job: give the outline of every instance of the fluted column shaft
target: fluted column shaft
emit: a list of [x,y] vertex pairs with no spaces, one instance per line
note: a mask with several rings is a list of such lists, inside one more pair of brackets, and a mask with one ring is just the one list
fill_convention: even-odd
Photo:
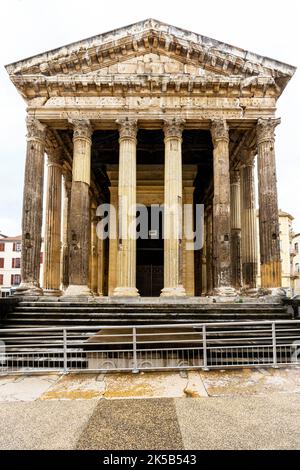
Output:
[[134,120],[125,119],[118,121],[119,129],[119,181],[118,185],[119,207],[119,238],[117,268],[117,286],[114,292],[114,296],[137,296],[138,292],[136,288],[136,229],[135,225],[136,215],[136,148],[137,142],[136,138],[137,130],[137,122]]
[[69,235],[70,221],[69,222],[70,216],[71,188],[72,184],[72,177],[71,172],[65,172],[64,177],[64,187],[63,210],[63,239],[62,262],[62,284],[64,291],[68,287],[69,283],[69,249],[70,239]]
[[90,295],[90,289],[88,288],[89,278],[89,262],[90,240],[90,197],[89,193],[91,164],[91,141],[92,129],[89,120],[75,120],[71,122],[74,128],[73,141],[73,162],[70,213],[70,236],[69,259],[69,285],[66,291],[65,295]]
[[45,294],[57,295],[61,294],[60,288],[61,278],[60,274],[61,270],[61,197],[62,175],[62,153],[61,148],[48,150],[48,164],[47,187],[46,213],[45,228],[45,235],[44,239],[45,243],[44,270],[44,280],[43,284]]
[[22,233],[21,284],[18,289],[18,294],[29,295],[37,295],[42,294],[39,281],[40,269],[41,236],[43,207],[44,158],[46,127],[33,117],[27,117],[27,146],[23,198]]
[[241,288],[241,218],[240,195],[240,180],[239,171],[231,171],[230,197],[231,205],[230,211],[231,221],[231,240],[232,280],[232,284],[234,288],[239,289]]
[[[184,267],[183,271],[184,275],[184,285],[186,292],[188,296],[195,296],[195,270],[194,259],[195,251],[187,248],[192,242],[184,237],[184,254],[183,263]],[[193,218],[193,203],[194,187],[184,187],[184,204],[188,205],[184,213],[184,222],[185,230],[193,232],[194,227]],[[185,233],[184,235],[189,235],[189,233]]]
[[277,288],[281,286],[281,272],[280,249],[279,226],[277,190],[276,168],[275,155],[275,127],[279,124],[280,120],[276,119],[259,119],[257,126],[258,164],[258,180],[259,202],[259,228],[261,267],[261,286],[264,288]]
[[115,210],[115,218],[112,214],[109,220],[109,253],[108,257],[109,261],[108,272],[108,295],[112,296],[117,285],[117,271],[118,249],[117,227],[118,209],[118,188],[115,186],[110,186],[110,204]]
[[230,295],[234,293],[231,283],[231,245],[230,241],[231,237],[230,210],[230,183],[229,160],[229,133],[227,124],[225,120],[220,119],[212,122],[211,131],[214,149],[213,154],[214,184],[213,213],[213,275],[214,289],[216,294],[225,295]]
[[240,170],[241,184],[241,222],[242,220],[241,241],[242,269],[243,289],[255,289],[257,284],[258,257],[257,236],[256,208],[255,199],[254,163],[254,159],[250,157],[243,165]]
[[91,288],[94,293],[98,295],[98,244],[99,240],[98,239],[96,230],[97,228],[96,205],[92,205],[91,210]]
[[161,294],[163,296],[185,296],[185,290],[182,284],[182,185],[182,133],[184,121],[180,119],[174,119],[165,122],[164,127],[165,141],[165,170],[164,193],[164,287]]
[[206,222],[205,237],[206,235],[206,291],[207,295],[211,295],[213,292],[213,233],[212,220],[213,222],[212,206],[207,207]]

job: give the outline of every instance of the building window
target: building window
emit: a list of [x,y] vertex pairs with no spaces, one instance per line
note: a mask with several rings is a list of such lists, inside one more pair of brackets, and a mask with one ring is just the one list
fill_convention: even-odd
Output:
[[13,251],[16,252],[20,252],[21,250],[21,242],[14,242],[13,245]]
[[4,258],[0,258],[0,268],[4,268]]
[[11,275],[11,284],[12,286],[16,286],[20,284],[21,282],[21,276],[18,274],[13,274],[15,275]]
[[298,273],[300,273],[300,264],[298,263],[296,263],[295,266],[295,271]]
[[20,258],[13,258],[12,261],[12,268],[20,268]]
[[296,244],[295,242],[294,249],[295,247],[295,251],[298,255],[299,251],[299,246],[298,241]]
[[0,252],[4,252],[5,250],[5,243],[4,242],[0,242]]
[[4,277],[3,274],[0,274],[0,285],[3,285],[3,281]]

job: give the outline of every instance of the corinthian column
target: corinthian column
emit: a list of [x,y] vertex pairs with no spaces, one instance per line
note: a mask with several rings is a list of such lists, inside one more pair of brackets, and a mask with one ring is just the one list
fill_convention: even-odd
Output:
[[69,259],[69,285],[65,293],[66,296],[90,295],[92,291],[88,288],[89,276],[89,261],[90,239],[90,198],[89,193],[91,165],[91,142],[92,128],[89,121],[84,119],[71,121],[74,129],[73,140],[73,163],[70,214],[70,236]]
[[213,219],[212,210],[212,205],[206,207],[206,226],[205,230],[206,242],[206,295],[212,295],[213,293],[213,249],[213,230],[212,223]]
[[242,260],[242,267],[243,289],[246,292],[256,288],[258,263],[257,236],[256,206],[255,201],[254,161],[254,157],[247,151],[242,157],[242,166],[240,170],[241,184],[241,217],[242,223],[241,238]]
[[280,119],[259,119],[257,126],[258,166],[259,215],[259,228],[261,267],[261,284],[262,288],[279,288],[281,285],[281,271],[280,250],[277,188],[275,153],[274,147],[275,143],[275,128],[280,123]]
[[182,132],[184,124],[184,120],[176,119],[165,121],[164,127],[165,141],[165,165],[164,198],[164,287],[161,293],[162,296],[185,296],[186,292],[182,284],[182,148]]
[[97,295],[98,293],[98,242],[101,242],[98,239],[96,230],[97,228],[97,223],[98,219],[96,216],[97,203],[92,203],[91,210],[91,288],[93,293]]
[[231,245],[230,240],[231,236],[230,211],[230,184],[229,161],[229,134],[227,124],[225,120],[220,119],[212,122],[211,131],[214,149],[213,154],[214,184],[213,213],[213,270],[214,292],[218,295],[234,295],[234,290],[231,285]]
[[68,287],[69,283],[69,243],[70,245],[69,232],[70,206],[71,198],[72,176],[70,171],[66,171],[64,174],[64,192],[63,205],[64,203],[63,212],[63,242],[62,265],[62,283],[64,291]]
[[45,140],[45,135],[46,127],[33,117],[27,117],[27,147],[24,184],[23,201],[22,236],[21,283],[16,294],[27,295],[41,295],[42,291],[39,284],[40,266],[41,238],[43,203],[44,160]]
[[60,285],[61,279],[60,273],[61,269],[61,196],[62,170],[62,148],[52,148],[47,150],[48,156],[47,196],[46,207],[45,234],[45,246],[44,269],[44,282],[43,280],[44,293],[50,295],[61,295]]
[[241,219],[240,196],[240,178],[239,171],[233,170],[230,174],[231,178],[230,191],[230,196],[231,206],[230,210],[231,220],[231,244],[232,278],[232,285],[237,289],[241,289]]
[[136,207],[136,147],[137,121],[125,119],[118,121],[119,129],[119,142],[120,146],[119,151],[119,179],[118,185],[119,207],[119,238],[117,268],[117,285],[114,291],[114,296],[139,296],[138,291],[136,288],[136,229],[135,231]]

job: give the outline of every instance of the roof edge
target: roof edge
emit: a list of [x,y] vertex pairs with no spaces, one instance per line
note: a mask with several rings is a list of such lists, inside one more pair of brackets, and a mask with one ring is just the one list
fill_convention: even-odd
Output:
[[27,58],[16,61],[5,65],[5,68],[10,75],[15,67],[25,65],[27,62],[42,59],[45,55],[49,61],[52,56],[67,49],[80,46],[87,42],[94,43],[98,41],[105,43],[105,41],[113,40],[113,36],[116,36],[124,30],[132,29],[132,34],[139,32],[137,29],[138,27],[152,30],[161,29],[170,34],[181,36],[188,40],[200,43],[205,46],[216,47],[221,46],[230,53],[246,60],[250,60],[258,63],[268,68],[274,68],[291,77],[292,77],[297,69],[295,66],[255,53],[203,35],[178,27],[174,26],[152,18],[147,19],[100,34],[67,44],[60,47],[39,53]]

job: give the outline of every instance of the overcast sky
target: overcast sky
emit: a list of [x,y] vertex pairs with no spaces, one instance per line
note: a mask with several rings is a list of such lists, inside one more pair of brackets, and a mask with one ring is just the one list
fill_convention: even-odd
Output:
[[[0,6],[0,219],[0,232],[11,235],[15,235],[21,233],[21,215],[26,136],[25,123],[26,105],[8,78],[4,65],[85,38],[136,22],[151,17],[231,44],[300,67],[299,47],[300,43],[300,2],[296,0],[251,0],[247,1],[229,0],[152,0],[148,1],[134,0],[2,0]],[[300,131],[300,71],[298,70],[278,102],[278,114],[282,119],[282,123],[277,129],[276,149],[279,202],[279,207],[295,216],[294,228],[300,233],[300,206],[299,202],[300,186],[300,153],[299,149]]]

